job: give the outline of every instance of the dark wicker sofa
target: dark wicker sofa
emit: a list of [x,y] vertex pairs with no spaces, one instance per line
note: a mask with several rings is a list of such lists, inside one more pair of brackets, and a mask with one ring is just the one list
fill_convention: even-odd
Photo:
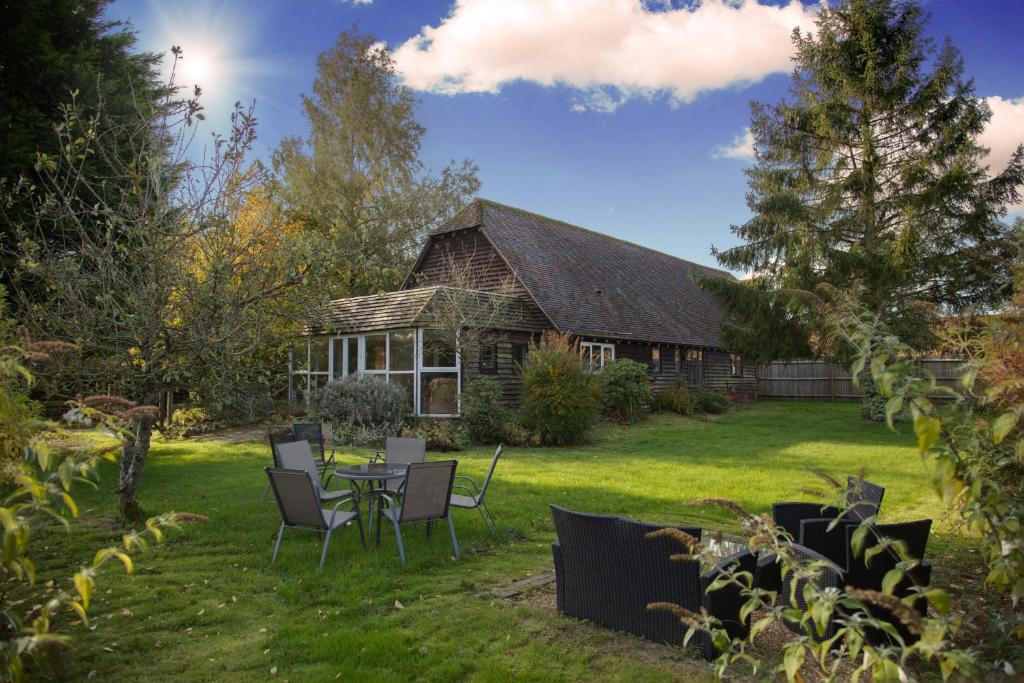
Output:
[[[724,589],[705,596],[705,589],[726,563],[738,562],[744,570],[754,572],[754,557],[747,552],[728,559],[702,576],[697,560],[672,561],[670,556],[684,551],[675,540],[664,538],[648,539],[645,535],[664,526],[617,517],[574,512],[552,505],[551,509],[558,539],[552,546],[556,576],[557,604],[559,612],[609,628],[625,631],[657,642],[682,644],[687,628],[671,613],[646,609],[651,602],[672,602],[696,613],[703,607],[721,619],[730,633],[741,634],[746,630],[737,617],[742,601],[737,590]],[[700,647],[703,655],[710,658],[713,653],[707,634],[699,633],[689,642]],[[677,527],[699,539],[702,529],[694,527]]]

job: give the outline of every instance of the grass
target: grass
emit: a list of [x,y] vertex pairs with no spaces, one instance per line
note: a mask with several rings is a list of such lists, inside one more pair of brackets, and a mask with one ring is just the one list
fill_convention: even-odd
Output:
[[[572,449],[507,449],[489,493],[503,539],[492,542],[475,512],[455,512],[464,558],[455,563],[443,527],[429,540],[414,528],[407,532],[408,565],[399,565],[393,534],[385,527],[380,548],[363,551],[354,527],[335,536],[324,572],[317,572],[319,542],[313,533],[287,532],[276,566],[268,565],[279,518],[275,506],[261,501],[268,447],[263,443],[157,442],[152,449],[142,485],[142,503],[150,514],[171,510],[207,514],[209,522],[187,526],[138,561],[136,573],[127,577],[110,568],[99,577],[92,630],[74,626],[67,665],[72,678],[94,673],[99,680],[196,681],[276,679],[295,681],[347,679],[497,680],[668,679],[710,678],[710,667],[672,647],[655,645],[558,616],[542,605],[476,598],[479,592],[551,568],[549,504],[663,522],[697,522],[708,528],[732,528],[733,522],[719,509],[689,507],[683,501],[703,497],[729,497],[755,513],[767,511],[773,501],[808,499],[802,490],[816,481],[806,468],[818,467],[838,477],[863,468],[886,487],[884,519],[940,518],[942,510],[925,479],[910,436],[860,421],[856,406],[758,402],[707,422],[658,415],[637,426],[600,426],[589,445]],[[113,518],[113,466],[103,469],[100,491],[80,491],[81,517],[76,535],[49,534],[42,540],[41,579],[64,577],[99,546],[116,541],[123,530]],[[492,450],[479,448],[456,454],[460,472],[481,480]],[[339,455],[341,460],[358,461],[358,451]],[[938,536],[939,553],[951,540]]]

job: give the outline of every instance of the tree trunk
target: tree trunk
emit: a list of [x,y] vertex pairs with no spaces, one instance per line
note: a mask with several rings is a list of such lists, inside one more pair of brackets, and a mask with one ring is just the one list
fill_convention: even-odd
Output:
[[136,499],[136,492],[144,470],[145,460],[149,450],[153,426],[153,418],[148,416],[142,416],[133,421],[132,432],[123,438],[123,450],[120,465],[120,470],[118,490],[118,510],[121,517],[127,520],[133,521],[139,519],[143,516],[142,511]]

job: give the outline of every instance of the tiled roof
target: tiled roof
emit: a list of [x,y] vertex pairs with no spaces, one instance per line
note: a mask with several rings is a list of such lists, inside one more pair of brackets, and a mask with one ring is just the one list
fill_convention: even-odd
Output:
[[[406,328],[430,324],[442,297],[449,297],[455,303],[448,309],[439,309],[445,311],[464,306],[470,314],[472,309],[486,312],[496,320],[501,315],[504,319],[502,329],[531,329],[535,328],[520,310],[522,303],[514,298],[488,292],[455,288],[441,285],[409,289],[384,294],[345,298],[332,301],[325,305],[317,318],[306,327],[305,334],[342,334]],[[491,300],[490,306],[485,300]]]
[[708,276],[733,278],[728,272],[676,258],[661,252],[540,215],[479,198],[441,229],[440,233],[478,226],[515,272],[522,283],[559,330],[583,336],[627,339],[672,344],[719,347],[719,306],[713,295],[701,288],[699,280]]

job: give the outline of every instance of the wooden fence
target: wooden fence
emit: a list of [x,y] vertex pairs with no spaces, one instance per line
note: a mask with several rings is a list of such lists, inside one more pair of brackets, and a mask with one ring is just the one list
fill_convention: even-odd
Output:
[[[775,362],[759,365],[757,371],[758,398],[766,398],[811,401],[840,402],[854,402],[860,399],[861,393],[854,383],[848,366],[823,360],[801,360],[788,362]],[[955,358],[930,358],[920,361],[921,366],[934,374],[940,385],[955,386],[958,380],[963,361]]]

